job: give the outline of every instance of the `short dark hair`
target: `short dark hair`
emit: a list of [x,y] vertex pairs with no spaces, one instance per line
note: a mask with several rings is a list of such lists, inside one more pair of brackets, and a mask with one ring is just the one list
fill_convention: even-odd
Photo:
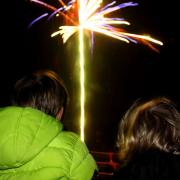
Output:
[[117,143],[119,147],[119,155],[121,160],[127,161],[134,152],[143,151],[150,150],[148,149],[158,150],[170,153],[176,154],[180,154],[180,115],[177,109],[175,104],[169,99],[165,97],[157,97],[147,101],[143,101],[139,100],[134,103],[126,113],[124,117],[121,120],[119,124],[118,140]]
[[14,105],[26,107],[30,107],[35,108],[42,111],[51,116],[56,117],[57,114],[61,107],[64,107],[64,111],[65,110],[67,105],[68,99],[68,94],[67,90],[63,81],[57,73],[53,71],[49,70],[40,70],[30,74],[29,74],[16,82],[14,88],[14,92],[12,102],[13,106]]

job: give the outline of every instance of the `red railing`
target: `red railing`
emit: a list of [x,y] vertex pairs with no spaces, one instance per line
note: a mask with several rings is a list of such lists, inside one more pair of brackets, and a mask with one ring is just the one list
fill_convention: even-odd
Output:
[[103,152],[91,151],[91,153],[96,161],[97,164],[99,169],[99,174],[103,176],[112,176],[114,171],[119,168],[118,158],[116,153],[112,152]]

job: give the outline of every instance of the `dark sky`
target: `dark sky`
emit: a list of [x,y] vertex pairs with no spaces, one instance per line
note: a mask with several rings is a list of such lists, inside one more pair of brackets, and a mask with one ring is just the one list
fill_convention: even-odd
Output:
[[[175,0],[168,1],[160,0],[138,0],[139,5],[135,7],[128,7],[116,12],[111,16],[123,17],[132,24],[126,28],[128,32],[140,34],[149,34],[153,37],[163,41],[164,47],[154,46],[159,49],[158,53],[141,44],[125,43],[99,34],[95,34],[95,41],[93,53],[92,54],[87,42],[86,47],[86,81],[85,85],[86,91],[86,125],[85,130],[86,142],[90,148],[104,151],[113,149],[117,130],[118,122],[131,103],[139,98],[147,98],[155,96],[167,96],[179,103],[180,103],[179,86],[179,79],[180,75],[179,66],[179,53],[180,49],[178,41],[178,35],[177,28],[179,20],[177,14],[177,5]],[[1,83],[0,106],[8,105],[9,97],[10,92],[15,81],[26,73],[39,69],[48,68],[56,71],[64,80],[67,85],[70,95],[70,103],[66,121],[67,127],[78,132],[79,126],[79,83],[77,45],[77,35],[74,35],[64,46],[60,37],[51,38],[50,34],[58,28],[59,24],[63,24],[63,18],[58,22],[54,20],[49,22],[45,19],[37,23],[29,29],[27,28],[31,21],[46,11],[43,8],[24,0],[13,0],[13,2],[7,1],[1,4],[2,19],[1,28],[1,67],[0,76]],[[105,4],[112,1],[104,0]],[[123,0],[116,2],[128,2]],[[50,4],[52,1],[48,0]]]

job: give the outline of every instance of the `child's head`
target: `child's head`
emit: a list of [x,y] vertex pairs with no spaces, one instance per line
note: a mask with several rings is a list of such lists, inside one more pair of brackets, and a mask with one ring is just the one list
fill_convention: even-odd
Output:
[[35,108],[44,112],[47,114],[57,118],[60,119],[63,114],[63,113],[66,108],[68,98],[68,94],[65,86],[62,79],[61,79],[59,75],[54,72],[50,70],[42,70],[35,72],[24,77],[16,82],[14,90],[14,97],[12,103],[14,105],[26,107],[30,107]]
[[128,159],[134,152],[143,151],[151,149],[158,149],[166,152],[170,152],[176,154],[180,153],[180,115],[172,101],[164,97],[158,97],[145,102],[137,101],[132,105],[125,115],[121,120],[119,125],[118,140],[117,144],[118,144],[120,151],[120,159]]

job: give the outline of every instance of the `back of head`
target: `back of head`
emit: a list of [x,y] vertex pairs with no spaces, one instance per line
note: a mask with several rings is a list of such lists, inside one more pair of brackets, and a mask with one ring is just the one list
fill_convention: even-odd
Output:
[[164,97],[158,97],[145,102],[141,101],[137,101],[132,105],[123,118],[120,122],[119,126],[118,139],[117,143],[119,147],[120,151],[119,155],[121,160],[128,160],[134,152],[142,152],[148,150],[159,150],[165,152],[176,154],[180,154],[180,115],[172,101]]
[[66,108],[68,96],[67,91],[62,79],[54,71],[48,70],[40,70],[26,76],[16,82],[14,89],[14,96],[12,102],[13,106],[14,105],[25,107],[30,107],[35,108],[46,113],[47,114],[56,117],[57,113],[63,106],[64,110]]

